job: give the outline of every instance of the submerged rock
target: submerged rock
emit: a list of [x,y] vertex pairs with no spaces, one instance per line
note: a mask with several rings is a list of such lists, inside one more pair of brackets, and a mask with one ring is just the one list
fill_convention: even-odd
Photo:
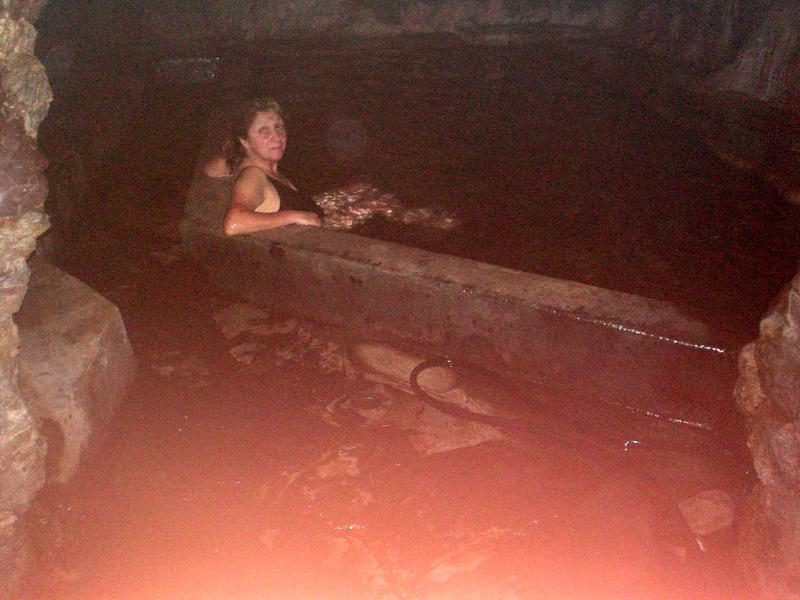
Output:
[[46,116],[52,97],[45,69],[34,54],[36,31],[31,22],[24,18],[16,18],[5,12],[0,12],[0,98],[4,115],[12,116],[22,121],[27,135],[35,139],[39,125]]
[[701,491],[694,496],[686,499],[679,503],[680,511],[693,533],[698,536],[706,536],[731,526],[734,519],[734,508],[733,501],[729,494],[719,489]]
[[266,323],[269,319],[269,315],[268,311],[256,308],[250,305],[242,303],[237,303],[228,306],[216,312],[213,317],[215,321],[221,328],[222,332],[226,339],[233,339],[246,332],[268,335],[273,332],[274,326],[267,326]]
[[358,423],[365,428],[377,428],[390,427],[407,433],[410,446],[422,455],[433,455],[476,446],[488,442],[501,442],[509,439],[506,434],[494,426],[446,414],[426,404],[410,393],[378,384],[360,393],[349,394],[314,407],[312,411],[333,427],[342,427],[347,423]]

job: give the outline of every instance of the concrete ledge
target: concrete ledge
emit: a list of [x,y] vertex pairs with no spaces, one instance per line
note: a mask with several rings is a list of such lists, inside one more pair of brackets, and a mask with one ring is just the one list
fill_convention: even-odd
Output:
[[63,484],[73,476],[86,449],[100,442],[120,401],[132,379],[135,369],[135,361],[118,308],[92,289],[66,273],[38,259],[31,261],[32,274],[29,289],[16,319],[20,335],[19,378],[20,388],[36,418],[56,423],[64,439],[48,441],[48,463],[57,463],[56,472],[48,475]]
[[659,427],[710,428],[728,412],[735,364],[724,349],[713,347],[707,327],[665,303],[569,281],[555,279],[330,230],[291,227],[234,238],[223,235],[218,219],[223,186],[196,180],[182,227],[183,244],[207,271],[214,283],[253,303],[344,328],[359,336],[422,346],[529,381],[531,394],[573,414],[584,413],[587,418],[604,408],[615,407]]

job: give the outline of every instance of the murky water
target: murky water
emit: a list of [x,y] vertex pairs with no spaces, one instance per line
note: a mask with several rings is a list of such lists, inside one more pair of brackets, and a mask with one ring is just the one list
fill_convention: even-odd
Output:
[[446,49],[397,53],[275,57],[254,66],[254,86],[286,100],[292,115],[293,139],[286,165],[310,189],[325,189],[363,176],[412,205],[438,205],[457,211],[464,226],[446,235],[424,230],[375,225],[365,233],[510,267],[671,301],[715,325],[722,339],[739,341],[754,335],[753,325],[780,287],[797,270],[799,213],[750,176],[727,167],[685,133],[654,115],[626,87],[634,79],[640,87],[663,74],[654,66],[620,61],[616,71],[608,65],[611,59],[597,49],[556,49],[545,46],[520,49]]
[[[736,462],[713,453],[693,455],[654,451],[608,452],[597,439],[576,440],[568,425],[497,438],[475,445],[476,436],[441,416],[435,417],[409,392],[376,382],[350,358],[355,341],[342,332],[241,307],[234,298],[214,294],[205,278],[164,239],[120,235],[70,268],[120,305],[140,364],[139,379],[120,413],[109,443],[87,462],[72,485],[47,489],[29,517],[42,566],[26,598],[244,598],[477,598],[693,598],[737,598],[740,582],[732,572],[732,529],[703,538],[705,553],[683,520],[677,503],[704,489],[723,488],[738,502],[744,489]],[[483,394],[502,412],[525,402],[495,377]],[[433,437],[439,451],[430,452],[419,431]]]
[[[260,55],[240,48],[219,53],[215,78],[206,84],[182,85],[153,80],[153,68],[145,69],[145,104],[122,134],[123,184],[136,189],[138,200],[158,209],[176,205],[206,136],[209,117],[222,114],[232,98],[266,94],[279,98],[287,109],[290,141],[282,169],[304,190],[316,194],[363,181],[411,207],[433,207],[454,213],[461,226],[447,231],[377,220],[360,227],[363,234],[524,270],[669,301],[713,325],[720,343],[732,347],[754,337],[758,318],[798,266],[800,213],[751,175],[726,166],[687,133],[654,114],[630,88],[647,91],[667,75],[664,67],[576,41],[574,48],[542,45],[519,48],[430,48],[356,50],[284,47]],[[132,159],[143,169],[127,169],[124,163]]]
[[[454,230],[434,230],[384,222],[363,225],[362,233],[517,268],[672,301],[717,325],[720,339],[733,343],[753,336],[758,315],[796,268],[796,213],[751,177],[729,169],[642,106],[621,86],[636,65],[598,73],[592,55],[551,46],[519,49],[306,50],[226,56],[214,82],[189,86],[152,82],[109,171],[96,174],[90,229],[66,267],[119,304],[142,367],[110,442],[67,489],[48,489],[30,519],[42,558],[41,576],[32,581],[29,598],[582,598],[746,598],[733,564],[731,528],[703,539],[703,552],[676,507],[701,489],[723,488],[738,502],[746,491],[744,465],[719,453],[608,452],[556,430],[432,454],[419,453],[414,431],[374,416],[391,412],[413,420],[426,408],[406,392],[377,384],[329,357],[359,341],[308,323],[288,327],[285,315],[270,315],[259,324],[273,327],[226,338],[215,316],[237,301],[217,293],[169,240],[212,113],[231,95],[270,93],[282,99],[289,112],[290,146],[283,169],[304,190],[320,192],[362,181],[394,195],[410,206],[430,206],[456,212],[462,225]],[[358,410],[321,417],[320,407],[346,406]],[[494,398],[523,404],[498,382]]]

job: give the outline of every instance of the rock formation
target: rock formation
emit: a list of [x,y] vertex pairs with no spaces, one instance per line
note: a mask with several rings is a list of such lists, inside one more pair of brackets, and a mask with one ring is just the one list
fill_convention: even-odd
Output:
[[17,382],[17,357],[19,342],[13,315],[19,309],[27,288],[29,272],[26,260],[35,247],[36,238],[48,227],[43,205],[47,192],[47,183],[43,173],[45,162],[37,150],[34,140],[38,126],[45,115],[51,97],[44,70],[33,54],[35,30],[31,24],[43,4],[41,0],[3,0],[0,4],[0,597],[11,593],[21,574],[27,554],[19,518],[44,481],[43,459],[44,447],[34,419],[20,394]]
[[144,7],[144,30],[166,41],[213,39],[241,39],[254,40],[301,34],[348,35],[378,35],[429,32],[453,32],[477,27],[546,25],[579,28],[602,35],[613,35],[621,43],[668,55],[707,75],[715,89],[742,93],[763,100],[779,102],[783,96],[785,70],[799,45],[800,6],[793,0],[656,0],[648,3],[638,0],[607,0],[592,2],[573,0],[475,0],[468,2],[449,0],[438,2],[411,0],[383,4],[369,1],[349,2],[342,0],[299,0],[277,3],[260,0],[202,0],[197,2]]
[[751,511],[743,528],[742,542],[743,558],[747,570],[765,599],[787,600],[800,598],[800,343],[800,274],[781,295],[772,311],[761,321],[759,340],[746,346],[740,355],[740,376],[736,390],[736,400],[741,410],[747,415],[750,433],[748,440],[759,482],[753,494]]
[[785,98],[791,65],[800,50],[800,3],[789,1],[775,1],[765,12],[762,19],[758,22],[733,58],[730,64],[713,77],[714,87],[722,91],[733,91],[767,101],[781,102]]

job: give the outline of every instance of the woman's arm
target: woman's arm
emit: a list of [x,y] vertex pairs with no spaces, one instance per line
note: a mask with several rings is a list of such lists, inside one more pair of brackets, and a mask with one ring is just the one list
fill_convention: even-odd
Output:
[[260,169],[250,168],[242,172],[234,185],[230,206],[224,220],[224,230],[227,235],[237,235],[246,234],[293,224],[319,226],[321,222],[318,216],[313,213],[300,211],[280,210],[270,213],[260,213],[255,210],[263,200],[266,187],[268,183],[266,176]]
[[261,213],[235,206],[231,206],[225,218],[224,229],[225,233],[230,236],[252,233],[293,224],[317,226],[321,225],[319,217],[313,213],[287,210],[270,213]]

